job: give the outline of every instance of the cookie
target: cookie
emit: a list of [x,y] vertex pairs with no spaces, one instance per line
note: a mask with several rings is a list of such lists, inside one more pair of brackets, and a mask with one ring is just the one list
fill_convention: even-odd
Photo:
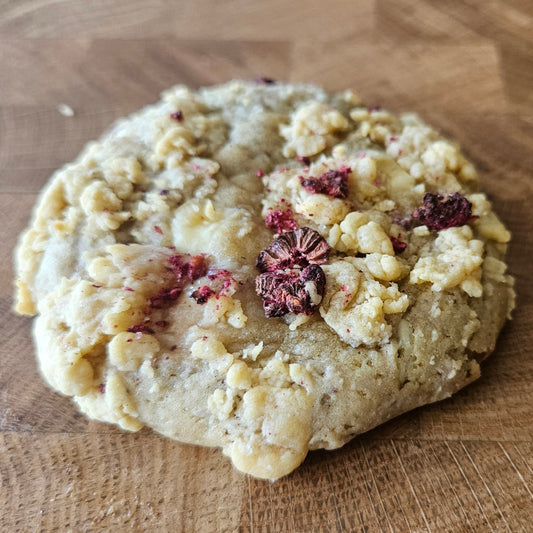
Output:
[[116,122],[99,141],[89,143],[77,159],[54,174],[40,197],[29,228],[22,236],[16,254],[16,312],[36,316],[33,331],[40,371],[51,387],[72,398],[85,415],[135,432],[145,425],[166,436],[183,442],[220,447],[240,471],[262,478],[275,479],[292,472],[312,449],[337,449],[358,434],[413,408],[448,397],[480,376],[480,363],[494,348],[497,336],[514,305],[513,278],[507,274],[504,256],[510,235],[480,189],[477,171],[454,144],[411,113],[397,116],[383,110],[366,108],[351,90],[332,95],[312,85],[275,83],[264,80],[238,82],[192,91],[180,85],[165,92],[160,102]]

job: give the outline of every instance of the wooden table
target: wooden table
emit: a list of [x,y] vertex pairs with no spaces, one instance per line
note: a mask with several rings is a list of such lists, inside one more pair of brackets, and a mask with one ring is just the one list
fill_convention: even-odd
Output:
[[[533,287],[532,280],[533,246],[533,3],[493,0],[295,1],[211,0],[174,2],[162,0],[0,0],[0,328],[0,531],[300,531],[455,531],[533,531]],[[460,142],[481,172],[498,211],[515,236],[508,255],[518,290],[518,306],[480,380],[451,399],[404,415],[361,437],[337,452],[312,452],[298,472],[272,485],[237,474],[219,451],[182,445],[147,431],[129,435],[110,426],[84,420],[69,401],[46,389],[36,370],[30,333],[31,320],[11,315],[12,251],[18,233],[26,224],[37,193],[54,169],[73,158],[87,141],[97,136],[113,119],[157,99],[159,91],[178,82],[198,86],[237,77],[252,78],[262,75],[279,79],[317,82],[332,90],[355,87],[366,102],[395,110],[414,110]],[[67,103],[75,116],[63,116],[56,107]]]

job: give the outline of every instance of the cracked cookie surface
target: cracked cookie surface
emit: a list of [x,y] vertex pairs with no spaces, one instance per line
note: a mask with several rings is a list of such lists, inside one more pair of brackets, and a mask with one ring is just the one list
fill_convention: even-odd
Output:
[[506,273],[505,252],[510,236],[481,191],[476,171],[457,146],[412,114],[398,115],[365,107],[352,91],[330,94],[312,85],[232,81],[228,84],[192,91],[180,85],[165,92],[159,102],[117,122],[100,140],[88,144],[78,158],[51,176],[16,251],[16,311],[35,316],[34,335],[41,372],[51,387],[71,397],[87,416],[134,431],[146,426],[182,442],[221,447],[239,470],[261,478],[276,479],[295,470],[311,449],[339,447],[360,433],[415,407],[447,397],[480,376],[480,363],[494,348],[498,333],[514,305],[513,279]]

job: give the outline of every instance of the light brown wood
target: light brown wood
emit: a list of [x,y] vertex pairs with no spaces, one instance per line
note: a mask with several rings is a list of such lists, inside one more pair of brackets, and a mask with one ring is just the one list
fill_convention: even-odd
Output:
[[[533,286],[531,279],[533,256],[533,5],[529,3],[476,0],[437,2],[426,0],[237,1],[204,0],[177,2],[161,0],[0,0],[0,353],[0,531],[225,531],[276,532],[405,531],[428,532],[531,531],[533,510]],[[332,90],[353,87],[368,103],[396,110],[414,110],[459,142],[481,171],[497,210],[514,234],[509,253],[512,274],[516,275],[519,305],[501,337],[495,354],[484,364],[482,379],[449,400],[398,417],[335,452],[313,452],[297,472],[273,485],[237,474],[219,451],[178,444],[145,430],[133,435],[83,418],[69,401],[47,389],[39,377],[33,355],[31,320],[11,314],[12,252],[18,234],[26,224],[37,193],[54,170],[72,158],[116,118],[156,99],[160,91],[176,82],[199,86],[238,77],[253,78],[262,75],[282,79],[316,82]],[[73,107],[74,117],[64,117],[56,108],[61,103]]]

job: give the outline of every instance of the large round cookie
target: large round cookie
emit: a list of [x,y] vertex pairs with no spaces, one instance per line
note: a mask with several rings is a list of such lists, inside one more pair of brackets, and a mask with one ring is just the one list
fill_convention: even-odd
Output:
[[477,173],[458,148],[414,115],[395,116],[383,110],[366,108],[353,92],[330,94],[314,86],[261,81],[230,83],[193,92],[180,85],[164,93],[161,102],[118,122],[98,141],[89,144],[77,160],[54,174],[18,247],[16,311],[37,316],[34,331],[40,370],[51,387],[72,397],[84,414],[135,431],[146,425],[167,436],[189,443],[221,447],[238,469],[258,477],[275,479],[296,469],[310,449],[339,447],[356,435],[412,408],[445,398],[480,376],[479,362],[493,350],[498,333],[514,304],[513,283],[503,259],[510,236],[479,189]]

